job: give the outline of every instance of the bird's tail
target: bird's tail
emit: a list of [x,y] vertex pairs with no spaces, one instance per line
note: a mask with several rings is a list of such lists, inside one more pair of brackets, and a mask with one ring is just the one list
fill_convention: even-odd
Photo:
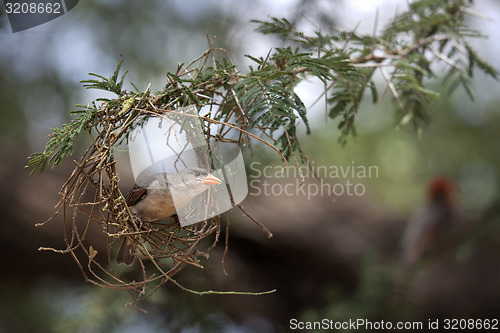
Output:
[[123,237],[116,257],[116,261],[119,265],[120,264],[132,265],[135,259],[134,252],[132,245],[128,239],[128,237]]

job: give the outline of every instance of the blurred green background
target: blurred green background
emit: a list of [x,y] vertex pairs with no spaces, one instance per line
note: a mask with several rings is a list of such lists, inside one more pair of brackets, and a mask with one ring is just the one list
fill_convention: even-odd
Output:
[[[442,98],[431,105],[432,123],[419,134],[407,128],[394,129],[394,108],[389,92],[374,106],[368,98],[358,117],[358,135],[343,148],[336,142],[339,134],[334,121],[326,122],[322,103],[313,103],[320,94],[312,82],[301,84],[297,91],[311,109],[312,135],[302,135],[302,147],[316,166],[378,166],[378,177],[351,180],[367,187],[364,196],[316,196],[308,199],[300,196],[256,195],[251,191],[244,208],[275,233],[271,240],[239,212],[233,213],[227,265],[229,276],[222,274],[223,244],[215,249],[204,270],[189,268],[178,274],[178,280],[197,290],[278,290],[275,294],[263,296],[195,296],[168,285],[142,305],[148,313],[123,305],[132,300],[125,291],[102,289],[86,283],[70,256],[37,251],[39,246],[64,247],[61,220],[38,229],[34,225],[52,216],[60,187],[72,168],[71,159],[59,168],[31,176],[25,166],[29,153],[42,150],[51,127],[57,127],[70,119],[68,111],[76,104],[85,104],[102,95],[83,89],[78,81],[87,79],[89,72],[109,76],[122,57],[128,80],[145,89],[150,82],[153,91],[162,89],[166,71],[174,72],[178,62],[189,62],[208,48],[208,37],[217,36],[215,44],[228,50],[234,62],[243,69],[249,64],[242,55],[264,56],[277,41],[254,32],[256,25],[249,20],[282,15],[306,30],[314,30],[313,21],[326,30],[335,25],[350,30],[361,20],[360,30],[370,32],[378,5],[381,23],[406,7],[406,1],[355,2],[310,0],[282,1],[212,1],[192,0],[160,2],[82,1],[67,14],[42,26],[12,34],[6,14],[0,15],[0,150],[4,157],[0,167],[0,253],[0,332],[287,332],[289,319],[318,320],[325,318],[341,321],[360,318],[390,321],[406,320],[425,321],[436,318],[497,318],[500,311],[500,206],[499,202],[500,152],[500,84],[477,73],[474,102],[460,89],[450,96],[442,86]],[[426,184],[435,174],[447,174],[460,185],[456,203],[470,222],[445,254],[421,262],[416,269],[403,274],[399,262],[399,239],[409,216],[425,201]],[[495,1],[480,1],[472,8],[491,17],[488,21],[471,17],[468,23],[490,37],[471,41],[484,58],[500,69],[499,53],[500,7]],[[281,165],[278,156],[259,146],[245,162],[260,162],[260,166]],[[277,178],[273,183],[295,183],[296,179]],[[258,179],[254,170],[247,169],[250,179]],[[440,77],[429,85],[440,88]],[[308,177],[306,185],[317,181]]]

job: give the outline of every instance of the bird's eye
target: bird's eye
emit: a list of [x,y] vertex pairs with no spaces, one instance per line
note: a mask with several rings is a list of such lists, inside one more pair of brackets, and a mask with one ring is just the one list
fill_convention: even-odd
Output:
[[199,171],[195,171],[194,174],[197,178],[198,177],[200,176],[200,172]]

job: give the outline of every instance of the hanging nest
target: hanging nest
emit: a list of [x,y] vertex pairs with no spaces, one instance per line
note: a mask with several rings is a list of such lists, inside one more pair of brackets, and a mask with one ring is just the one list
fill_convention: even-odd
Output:
[[[94,137],[90,146],[76,164],[75,169],[60,191],[62,197],[59,203],[57,212],[49,221],[62,214],[67,249],[59,250],[48,248],[41,249],[71,254],[88,282],[105,287],[127,289],[137,299],[149,296],[156,291],[158,287],[170,281],[177,282],[171,278],[186,265],[202,267],[198,260],[202,256],[206,256],[219,240],[220,230],[220,220],[218,216],[184,228],[175,220],[144,224],[133,216],[128,209],[123,192],[120,190],[113,150],[121,133],[126,133],[144,114],[161,116],[163,112],[169,112],[152,106],[130,114],[125,119],[117,115],[124,109],[103,103],[95,121],[100,125],[93,127]],[[130,282],[123,280],[118,272],[114,257],[122,237],[129,238],[142,270],[143,280]],[[99,225],[106,235],[106,250],[102,250],[87,237],[89,230],[95,229],[95,225]],[[209,241],[202,242],[211,235],[215,236]],[[151,269],[158,271],[151,273]]]
[[[54,216],[39,226],[55,220],[56,216],[63,219],[66,249],[57,249],[44,247],[39,249],[71,254],[87,281],[102,287],[126,289],[136,301],[150,296],[161,286],[168,282],[172,282],[181,288],[198,294],[215,293],[195,291],[184,287],[173,278],[186,264],[202,268],[200,257],[207,257],[219,240],[221,232],[220,216],[212,217],[184,228],[174,219],[152,223],[143,223],[131,214],[127,205],[117,172],[114,150],[120,144],[127,143],[131,132],[152,117],[163,117],[189,105],[194,106],[198,111],[205,106],[205,115],[195,115],[203,125],[204,137],[207,142],[223,142],[252,148],[252,141],[259,140],[277,152],[286,163],[285,155],[292,155],[296,144],[295,127],[297,109],[304,115],[303,105],[293,92],[273,80],[242,76],[235,69],[224,50],[211,49],[189,64],[178,68],[175,74],[167,74],[167,83],[164,90],[158,93],[151,93],[149,87],[144,91],[128,92],[122,89],[125,72],[119,80],[120,61],[113,75],[109,78],[90,73],[98,79],[82,81],[85,88],[111,91],[119,96],[115,99],[98,99],[90,105],[78,105],[79,109],[72,112],[78,118],[54,130],[44,152],[31,155],[29,165],[34,166],[34,171],[41,170],[49,163],[56,165],[60,163],[71,153],[74,140],[80,134],[87,133],[91,139],[90,145],[77,162],[72,173],[60,190],[61,199]],[[115,263],[115,255],[122,237],[127,237],[134,248],[141,270],[141,279],[129,281],[122,277],[124,269]],[[103,230],[105,241],[98,242],[89,236],[93,230]],[[256,223],[271,237],[271,233],[261,224],[244,211],[240,205],[235,205],[247,216]],[[273,138],[273,132],[279,128],[284,129],[278,138]],[[217,124],[217,132],[211,132],[210,123]],[[285,115],[283,106],[290,108]],[[260,137],[271,139],[270,143]],[[235,138],[234,131],[239,132]]]

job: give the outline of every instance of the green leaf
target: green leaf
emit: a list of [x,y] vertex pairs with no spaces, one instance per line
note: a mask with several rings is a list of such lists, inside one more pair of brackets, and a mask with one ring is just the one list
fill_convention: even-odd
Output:
[[80,81],[86,89],[98,89],[112,92],[119,96],[123,94],[122,89],[123,83],[126,75],[129,71],[126,71],[118,82],[118,77],[119,73],[123,60],[122,58],[118,63],[113,74],[110,78],[106,78],[103,76],[93,73],[89,73],[89,75],[97,77],[102,80],[84,80]]
[[268,21],[250,20],[254,23],[258,23],[261,25],[255,30],[264,34],[281,34],[287,36],[294,30],[293,25],[285,18],[278,19],[280,18],[271,17],[270,20],[272,21]]

